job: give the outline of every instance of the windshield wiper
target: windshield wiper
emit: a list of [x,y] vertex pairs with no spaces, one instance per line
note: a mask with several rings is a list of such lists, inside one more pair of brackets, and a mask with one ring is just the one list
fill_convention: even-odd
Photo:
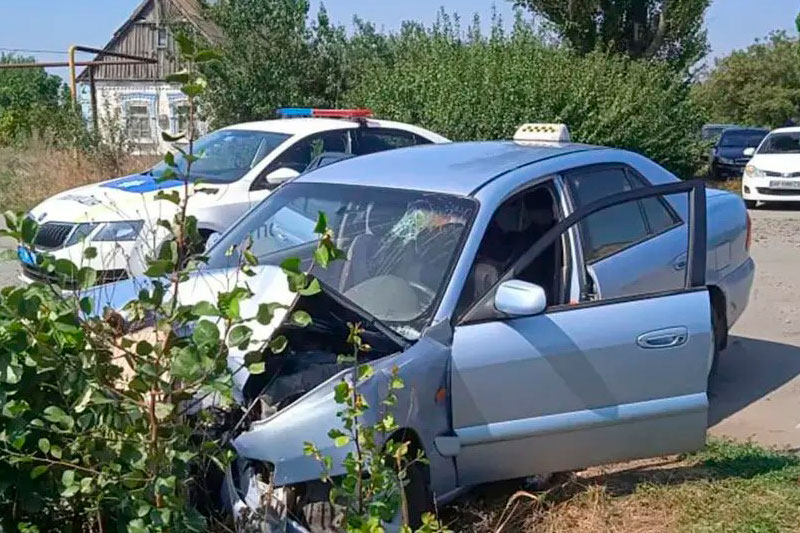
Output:
[[405,338],[372,314],[365,310],[323,281],[319,277],[314,277],[320,284],[323,290],[335,301],[350,311],[362,316],[365,320],[364,322],[370,325],[388,337],[399,345],[404,349],[408,348],[412,344],[409,340]]

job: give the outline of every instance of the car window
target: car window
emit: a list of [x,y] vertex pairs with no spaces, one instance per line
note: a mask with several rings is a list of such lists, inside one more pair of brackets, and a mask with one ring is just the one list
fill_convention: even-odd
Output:
[[274,162],[269,165],[275,169],[284,168],[290,168],[300,173],[302,173],[313,159],[325,152],[346,152],[347,148],[347,130],[339,130],[337,131],[330,131],[312,135],[294,144],[276,158]]
[[273,187],[265,180],[268,174],[282,168],[289,168],[302,174],[318,156],[326,152],[347,153],[349,144],[349,134],[347,129],[324,132],[312,135],[298,141],[276,157],[259,176],[253,183],[250,189],[255,190],[267,189]]
[[[467,310],[493,287],[504,273],[538,240],[557,223],[561,216],[555,190],[550,182],[521,192],[507,200],[496,210],[485,232],[458,304],[457,315]],[[561,302],[562,247],[560,242],[551,246],[515,277],[540,286],[545,290],[549,306]]]
[[730,130],[723,133],[719,143],[721,147],[734,148],[738,148],[757,147],[764,138],[767,132],[742,130],[742,131]]
[[[589,262],[598,260],[647,237],[648,233],[643,214],[638,202],[630,202],[601,211],[588,217],[580,223],[585,261]],[[578,170],[565,176],[577,208],[582,207],[607,196],[631,190],[634,188],[623,169],[619,167],[609,167]]]
[[[594,262],[609,256],[629,246],[674,227],[680,220],[662,197],[654,197],[634,202],[629,202],[603,210],[588,217],[580,224],[585,262]],[[646,185],[645,179],[631,170],[620,167],[591,167],[570,172],[565,177],[577,207],[582,207],[607,196],[636,189]]]
[[800,132],[782,132],[770,134],[765,140],[757,152],[760,154],[800,153]]
[[354,130],[353,154],[358,155],[365,155],[378,152],[422,144],[430,144],[430,141],[412,133],[404,130],[385,128],[371,128],[367,127]]

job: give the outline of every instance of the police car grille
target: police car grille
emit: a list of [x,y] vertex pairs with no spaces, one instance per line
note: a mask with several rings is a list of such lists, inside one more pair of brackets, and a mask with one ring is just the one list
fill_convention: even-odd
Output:
[[34,242],[35,247],[39,249],[43,249],[47,250],[62,247],[72,232],[76,225],[68,223],[61,223],[49,222],[40,226]]

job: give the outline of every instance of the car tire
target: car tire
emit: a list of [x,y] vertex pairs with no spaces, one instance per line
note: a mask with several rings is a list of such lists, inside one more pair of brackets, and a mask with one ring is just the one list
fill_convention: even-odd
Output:
[[719,179],[719,173],[717,167],[712,163],[709,168],[709,170],[708,177],[710,181],[718,181]]
[[745,205],[747,209],[756,209],[758,204],[759,203],[755,200],[744,200]]
[[[428,481],[427,468],[423,464],[416,462],[409,466],[406,472],[408,481],[405,487],[405,494],[408,507],[409,524],[413,531],[422,525],[422,516],[427,512],[433,511],[433,500]],[[341,511],[328,501],[318,501],[302,505],[302,515],[311,533],[334,533],[342,530],[342,516]],[[385,531],[389,532],[400,531],[403,524],[402,509],[398,509],[394,519],[385,525]]]

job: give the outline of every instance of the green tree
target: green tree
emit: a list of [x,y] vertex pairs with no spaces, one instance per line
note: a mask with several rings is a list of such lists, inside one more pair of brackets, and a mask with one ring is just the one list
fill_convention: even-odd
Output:
[[357,86],[348,93],[347,104],[371,107],[381,116],[422,125],[455,140],[469,140],[509,138],[520,124],[527,122],[563,122],[568,124],[576,141],[633,149],[647,155],[684,177],[690,177],[701,152],[698,135],[703,118],[689,99],[689,89],[683,76],[663,64],[630,60],[624,56],[595,52],[581,56],[569,50],[548,45],[532,26],[518,19],[511,34],[505,34],[497,24],[489,37],[482,36],[475,24],[463,38],[456,24],[451,19],[443,19],[430,29],[408,25],[396,38],[394,57],[389,62],[377,62],[365,72]]
[[515,5],[525,7],[549,20],[565,41],[575,50],[582,54],[597,50],[608,51],[625,54],[632,58],[654,58],[663,60],[682,68],[689,67],[709,51],[706,34],[703,28],[703,18],[711,0],[515,0]]
[[790,38],[784,33],[774,33],[768,40],[754,44],[744,50],[735,51],[726,57],[718,61],[706,79],[692,90],[694,99],[704,111],[709,121],[773,127],[782,125],[789,119],[800,119],[800,45],[796,39]]
[[[45,118],[59,108],[61,83],[60,79],[56,76],[47,74],[43,68],[24,68],[22,69],[0,69],[0,144],[6,144],[18,138],[22,135],[29,134],[40,118]],[[33,62],[34,58],[0,54],[0,64]]]

